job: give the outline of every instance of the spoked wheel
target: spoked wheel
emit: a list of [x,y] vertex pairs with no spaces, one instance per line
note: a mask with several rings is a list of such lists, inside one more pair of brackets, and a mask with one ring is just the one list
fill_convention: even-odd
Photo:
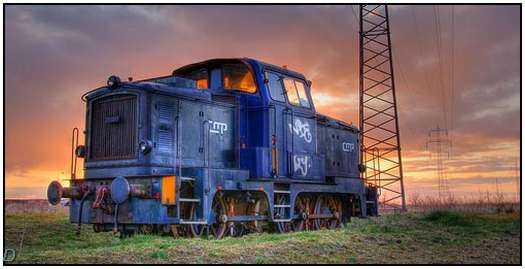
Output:
[[[258,217],[261,216],[265,216],[268,214],[267,209],[266,211],[267,207],[266,199],[258,199],[253,203],[249,203],[246,209],[246,215]],[[258,233],[262,233],[264,229],[263,225],[264,227],[265,222],[256,220],[248,223],[248,228],[253,231]]]
[[224,236],[227,226],[226,219],[227,221],[227,209],[226,204],[223,197],[221,193],[217,193],[212,204],[212,212],[214,217],[215,223],[211,224],[209,228],[213,235],[215,239],[220,239]]
[[315,204],[315,199],[308,195],[301,195],[296,198],[294,209],[295,214],[299,215],[299,219],[293,220],[293,227],[294,231],[310,230],[314,229],[314,224],[312,219],[308,219],[310,215],[314,214]]
[[[212,206],[212,213],[214,217],[215,223],[208,226],[200,224],[194,224],[190,225],[191,234],[196,237],[202,236],[204,232],[209,229],[209,230],[215,239],[221,239],[224,235],[227,227],[226,223],[227,215],[227,211],[226,204],[221,194],[216,194]],[[193,219],[197,219],[196,206],[192,206],[192,213]]]
[[318,197],[315,208],[315,215],[333,215],[333,217],[323,217],[317,218],[314,222],[316,229],[326,228],[327,229],[334,229],[341,226],[342,206],[341,200],[339,198],[323,195]]
[[[279,233],[286,233],[292,231],[293,231],[293,226],[291,221],[289,222],[275,222],[275,230]],[[286,210],[288,209],[285,207],[276,207],[274,211],[274,219],[282,219],[287,217]],[[281,196],[278,200],[277,205],[285,205],[287,204],[287,200],[285,196]]]

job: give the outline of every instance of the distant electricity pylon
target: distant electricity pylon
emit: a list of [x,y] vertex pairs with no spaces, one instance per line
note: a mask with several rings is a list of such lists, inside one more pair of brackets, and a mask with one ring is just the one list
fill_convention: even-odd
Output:
[[444,162],[445,156],[448,160],[449,156],[450,139],[449,141],[448,137],[448,133],[447,129],[443,129],[438,126],[436,127],[438,128],[429,130],[428,137],[426,143],[426,148],[431,154],[431,158],[434,157],[436,161],[436,169],[438,181],[438,190],[440,199],[447,197],[450,193],[447,176],[446,169]]
[[398,116],[395,89],[393,64],[389,23],[389,18],[387,5],[360,5],[360,71],[359,95],[360,99],[360,125],[362,146],[361,150],[362,156],[361,162],[366,168],[362,174],[363,179],[368,183],[377,186],[383,199],[379,199],[383,208],[406,210],[401,155]]

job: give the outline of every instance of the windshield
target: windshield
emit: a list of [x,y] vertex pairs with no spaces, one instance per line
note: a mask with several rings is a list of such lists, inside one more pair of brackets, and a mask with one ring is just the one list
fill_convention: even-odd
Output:
[[160,83],[176,87],[187,88],[196,88],[197,86],[197,82],[193,80],[185,78],[178,76],[171,76],[167,77],[159,78],[148,80],[149,81],[157,83]]
[[245,64],[241,63],[236,64],[225,64],[222,66],[223,80],[223,85],[224,89],[229,90],[236,90],[245,92],[250,93],[256,93],[256,85],[252,74],[249,69]]
[[185,78],[190,79],[195,81],[198,89],[208,89],[209,87],[209,76],[208,71],[206,68],[202,68],[188,73],[182,76]]

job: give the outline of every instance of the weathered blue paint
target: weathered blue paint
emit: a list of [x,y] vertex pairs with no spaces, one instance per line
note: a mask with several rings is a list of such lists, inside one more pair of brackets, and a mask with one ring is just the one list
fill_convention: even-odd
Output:
[[[255,94],[227,91],[222,88],[220,68],[210,68],[210,90],[196,89],[192,81],[171,77],[126,83],[113,90],[103,87],[87,94],[86,145],[90,150],[91,118],[93,102],[105,96],[126,94],[137,96],[137,128],[136,142],[149,140],[153,142],[152,151],[144,155],[137,147],[136,158],[124,160],[85,160],[85,184],[91,184],[91,189],[102,183],[109,185],[116,177],[124,177],[132,184],[145,184],[150,186],[151,198],[130,197],[121,204],[118,222],[124,224],[177,224],[180,220],[176,215],[170,214],[167,205],[163,205],[158,198],[162,176],[172,175],[195,178],[196,196],[201,199],[197,215],[211,224],[216,220],[210,210],[214,195],[219,191],[263,192],[269,202],[270,220],[274,215],[274,189],[277,184],[288,184],[292,206],[298,194],[305,192],[322,193],[352,194],[361,199],[359,205],[362,216],[366,215],[366,200],[371,200],[377,208],[377,199],[366,198],[367,188],[359,175],[360,146],[359,131],[353,126],[317,113],[308,86],[307,97],[311,104],[310,108],[299,107],[286,102],[274,101],[270,95],[265,74],[269,72],[303,81],[306,85],[310,84],[302,74],[252,59],[232,59],[228,60],[214,60],[189,66],[218,66],[222,63],[239,62],[247,64],[253,73],[258,90]],[[84,203],[82,223],[110,223],[114,220],[109,216],[103,216],[91,209],[92,199]],[[70,212],[71,222],[78,222],[79,199],[72,199]],[[277,153],[277,169],[272,169],[272,140]],[[254,217],[238,216],[237,220],[248,220]],[[293,206],[288,217],[294,217]]]

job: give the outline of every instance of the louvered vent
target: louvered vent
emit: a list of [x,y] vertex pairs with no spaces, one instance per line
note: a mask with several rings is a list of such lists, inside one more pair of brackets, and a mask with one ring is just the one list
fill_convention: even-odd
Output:
[[159,151],[168,153],[172,151],[174,144],[173,125],[175,110],[175,106],[171,103],[158,103],[157,106],[159,119],[158,138],[157,142]]
[[133,95],[113,95],[94,101],[92,106],[91,121],[90,160],[110,160],[131,159],[135,157],[136,147],[137,143],[136,138],[137,129],[136,122],[137,98]]
[[159,103],[157,106],[159,115],[159,119],[162,121],[166,121],[171,122],[173,119],[174,109],[174,105],[170,103]]

